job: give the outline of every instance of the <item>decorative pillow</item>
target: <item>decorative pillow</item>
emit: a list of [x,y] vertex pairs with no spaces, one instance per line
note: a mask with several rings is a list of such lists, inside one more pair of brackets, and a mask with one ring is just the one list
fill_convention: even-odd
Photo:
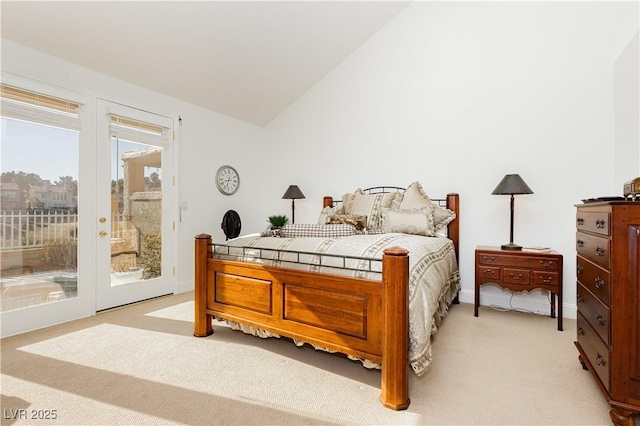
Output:
[[317,237],[336,238],[360,234],[354,226],[346,224],[333,224],[329,225],[313,224],[290,224],[282,227],[279,231],[279,235],[284,238],[313,237]]
[[362,230],[366,228],[367,222],[367,217],[364,215],[358,215],[338,214],[334,214],[328,217],[328,224],[348,224],[354,226],[358,230]]
[[391,207],[402,209],[409,209],[422,208],[430,205],[434,206],[434,222],[435,230],[440,230],[445,228],[449,223],[455,219],[455,213],[452,211],[441,206],[434,202],[427,196],[420,183],[416,181],[411,184],[404,192],[400,202],[395,202]]
[[386,233],[393,232],[429,236],[435,236],[435,228],[433,220],[434,216],[434,208],[432,204],[431,206],[415,209],[402,209],[382,208],[381,214],[382,218],[382,226]]
[[400,198],[402,194],[398,192],[370,194],[365,194],[361,189],[357,189],[353,194],[345,194],[343,197],[344,213],[351,215],[363,215],[367,217],[367,228],[374,228],[380,226],[380,208],[389,208],[395,200]]
[[281,236],[279,234],[280,229],[267,229],[263,231],[260,234],[261,237],[277,237]]
[[328,224],[329,222],[329,217],[335,214],[338,214],[341,209],[342,206],[338,207],[324,207],[319,216],[318,223],[319,224],[323,225],[324,224]]

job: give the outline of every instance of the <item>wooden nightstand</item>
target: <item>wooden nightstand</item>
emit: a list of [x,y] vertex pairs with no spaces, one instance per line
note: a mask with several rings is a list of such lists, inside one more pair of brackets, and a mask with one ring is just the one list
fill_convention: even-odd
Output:
[[558,330],[562,331],[562,319],[563,287],[562,283],[563,271],[563,258],[560,253],[553,251],[540,253],[524,250],[520,251],[502,250],[498,247],[478,246],[475,251],[475,297],[474,316],[478,316],[480,286],[489,283],[493,283],[504,289],[508,289],[515,292],[528,291],[535,289],[541,289],[548,290],[551,294],[551,318],[556,318],[556,295],[558,300],[557,307]]

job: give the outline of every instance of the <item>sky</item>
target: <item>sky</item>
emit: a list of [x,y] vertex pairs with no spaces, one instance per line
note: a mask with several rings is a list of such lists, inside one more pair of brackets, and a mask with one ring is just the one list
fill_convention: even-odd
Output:
[[62,176],[71,176],[78,181],[78,132],[11,119],[1,118],[1,131],[0,168],[3,173],[12,171],[38,174],[44,180],[50,180],[52,184]]
[[[71,176],[78,182],[79,146],[78,132],[54,127],[1,117],[1,123],[0,168],[2,173],[12,171],[38,174],[43,180],[50,180],[52,184],[59,180],[61,176]],[[143,148],[143,144],[114,139],[111,148],[111,179],[123,178],[122,162],[118,160],[123,152]],[[149,176],[153,171],[161,174],[161,170],[156,168],[147,168],[144,175]]]

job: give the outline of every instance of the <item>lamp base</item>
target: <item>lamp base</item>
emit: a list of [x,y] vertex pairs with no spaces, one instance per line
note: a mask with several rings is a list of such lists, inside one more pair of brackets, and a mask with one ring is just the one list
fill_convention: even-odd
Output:
[[522,246],[513,243],[509,243],[501,246],[501,249],[504,250],[522,250]]

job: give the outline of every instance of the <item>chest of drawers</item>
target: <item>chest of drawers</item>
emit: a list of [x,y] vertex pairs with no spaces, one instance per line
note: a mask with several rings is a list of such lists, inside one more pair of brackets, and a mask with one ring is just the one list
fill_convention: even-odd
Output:
[[613,424],[633,426],[633,416],[640,414],[640,306],[639,299],[640,279],[638,269],[640,265],[640,202],[617,201],[608,203],[604,202],[586,203],[577,206],[576,221],[576,233],[577,321],[577,339],[576,344],[583,367],[589,370],[611,407],[610,416]]

